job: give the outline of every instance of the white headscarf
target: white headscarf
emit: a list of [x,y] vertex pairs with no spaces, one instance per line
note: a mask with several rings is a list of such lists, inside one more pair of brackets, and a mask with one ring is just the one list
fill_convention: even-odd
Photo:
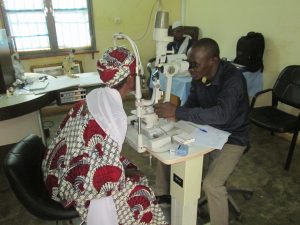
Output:
[[135,56],[125,47],[114,47],[108,48],[97,62],[97,68],[101,79],[106,86],[106,87],[95,89],[86,96],[87,105],[90,112],[101,128],[117,142],[120,148],[121,148],[124,141],[127,129],[127,117],[125,112],[124,112],[122,100],[120,94],[116,89],[110,88],[118,84],[128,76],[134,73],[136,64]]
[[92,91],[86,96],[86,100],[88,108],[90,112],[96,121],[99,125],[107,134],[111,136],[111,138],[117,142],[120,148],[121,148],[124,141],[127,129],[127,117],[125,112],[123,108],[123,105],[121,97],[118,91],[109,87],[105,87],[103,88],[99,88]]
[[181,21],[175,21],[172,25],[172,30],[176,29],[177,28],[182,26],[182,25]]
[[188,48],[189,40],[193,38],[192,37],[188,35],[183,35],[184,38],[185,36],[185,38],[180,47],[177,54],[186,54],[189,49],[186,48]]

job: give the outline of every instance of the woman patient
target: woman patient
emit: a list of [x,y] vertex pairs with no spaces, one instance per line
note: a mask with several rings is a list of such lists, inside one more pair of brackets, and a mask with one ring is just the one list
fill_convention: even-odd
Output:
[[97,64],[98,73],[105,86],[94,90],[87,95],[86,99],[74,105],[62,122],[44,158],[42,166],[45,184],[52,198],[67,207],[75,207],[82,219],[86,221],[88,225],[114,225],[167,224],[161,210],[158,205],[153,192],[148,185],[147,179],[141,175],[129,175],[124,173],[126,169],[138,169],[125,158],[120,155],[127,128],[127,118],[123,108],[122,99],[126,94],[134,90],[135,84],[135,68],[136,62],[132,52],[122,47],[115,47],[107,50]]

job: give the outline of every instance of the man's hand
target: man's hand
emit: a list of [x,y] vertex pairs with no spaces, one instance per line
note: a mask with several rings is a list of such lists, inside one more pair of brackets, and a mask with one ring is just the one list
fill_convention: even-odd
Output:
[[167,103],[159,103],[155,105],[154,106],[154,112],[159,116],[157,117],[164,118],[175,118],[176,106],[169,102],[165,102]]

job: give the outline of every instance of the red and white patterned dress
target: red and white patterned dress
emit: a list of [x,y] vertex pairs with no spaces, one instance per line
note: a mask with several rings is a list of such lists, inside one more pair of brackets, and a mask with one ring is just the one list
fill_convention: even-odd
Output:
[[72,108],[61,124],[54,139],[45,155],[42,166],[46,186],[53,199],[61,203],[66,207],[74,206],[79,213],[82,219],[86,220],[89,203],[93,199],[99,199],[105,196],[111,196],[114,201],[117,213],[118,221],[119,225],[142,225],[151,224],[155,225],[166,224],[164,216],[159,206],[156,201],[153,191],[149,188],[147,180],[144,176],[125,177],[125,168],[134,167],[126,158],[120,156],[120,148],[117,143],[100,127],[89,111],[85,101],[81,101]]

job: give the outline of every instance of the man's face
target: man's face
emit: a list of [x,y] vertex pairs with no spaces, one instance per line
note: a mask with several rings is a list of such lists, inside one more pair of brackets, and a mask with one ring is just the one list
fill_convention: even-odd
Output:
[[209,79],[212,75],[213,76],[212,72],[216,62],[214,57],[210,57],[206,49],[201,47],[195,47],[197,48],[192,48],[191,52],[188,55],[188,60],[190,65],[189,67],[189,71],[191,75],[194,80],[199,80],[203,77],[205,76]]
[[174,40],[176,41],[180,41],[183,37],[183,27],[178,27],[174,29],[173,32]]

